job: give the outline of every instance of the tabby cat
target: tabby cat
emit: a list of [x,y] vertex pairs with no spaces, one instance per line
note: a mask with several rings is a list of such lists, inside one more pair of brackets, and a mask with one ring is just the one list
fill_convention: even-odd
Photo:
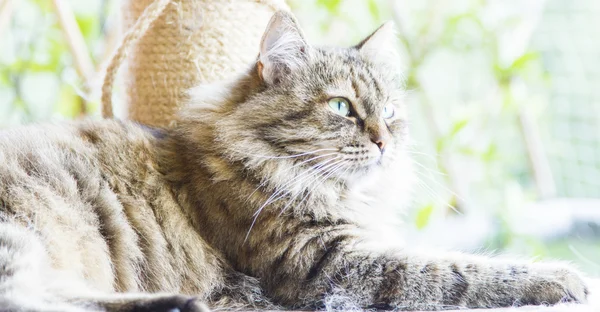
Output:
[[264,34],[256,64],[235,80],[190,91],[190,105],[182,110],[175,127],[155,130],[130,122],[111,120],[28,126],[0,132],[0,311],[202,311],[210,307],[313,309],[347,309],[362,308],[426,310],[585,302],[588,290],[576,272],[566,266],[509,261],[459,254],[429,254],[402,247],[399,236],[385,229],[396,207],[404,205],[410,191],[411,172],[407,149],[409,141],[392,25],[386,24],[352,48],[317,48],[307,44],[294,18],[288,13],[276,12]]

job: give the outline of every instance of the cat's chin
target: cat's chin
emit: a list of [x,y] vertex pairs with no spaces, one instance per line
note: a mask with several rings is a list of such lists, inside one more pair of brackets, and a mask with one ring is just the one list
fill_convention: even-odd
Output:
[[375,157],[369,160],[364,163],[359,165],[355,165],[349,170],[341,178],[347,181],[351,181],[361,179],[378,175],[385,169],[386,163],[382,157]]

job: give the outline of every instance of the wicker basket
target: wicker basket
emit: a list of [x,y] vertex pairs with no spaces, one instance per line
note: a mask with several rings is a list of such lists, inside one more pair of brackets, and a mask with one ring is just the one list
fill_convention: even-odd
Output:
[[112,117],[112,84],[120,64],[127,60],[128,67],[124,78],[128,109],[130,119],[152,126],[167,127],[173,120],[174,114],[179,106],[185,101],[185,91],[198,84],[224,79],[237,72],[245,69],[257,56],[261,36],[272,14],[277,10],[290,10],[283,0],[124,0],[124,26],[128,31],[120,47],[108,68],[103,88],[103,117]]

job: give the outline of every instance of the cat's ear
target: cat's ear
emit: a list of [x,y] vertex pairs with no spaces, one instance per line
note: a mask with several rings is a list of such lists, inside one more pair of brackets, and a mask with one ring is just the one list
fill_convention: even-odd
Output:
[[302,33],[294,16],[287,12],[283,11],[277,11],[272,17],[262,38],[260,48],[260,52],[258,62],[258,72],[263,81],[269,84],[276,83],[281,80],[284,76],[302,65],[306,62],[309,47]]
[[398,40],[395,25],[391,20],[382,25],[370,35],[359,43],[356,47],[365,57],[375,63],[387,64],[394,63],[398,63],[399,59],[398,48]]

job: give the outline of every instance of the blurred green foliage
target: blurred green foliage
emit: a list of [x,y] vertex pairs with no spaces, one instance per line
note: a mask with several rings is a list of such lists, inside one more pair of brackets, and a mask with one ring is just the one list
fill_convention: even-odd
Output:
[[[97,114],[98,107],[97,103],[88,101],[88,96],[85,91],[84,81],[77,75],[67,42],[58,22],[50,1],[34,0],[13,1],[13,12],[11,21],[0,35],[3,49],[0,53],[0,127],[41,120],[56,119],[71,119],[84,115]],[[76,19],[85,40],[92,52],[90,56],[98,61],[104,51],[94,48],[103,45],[105,33],[103,28],[108,12],[104,1],[89,1],[87,5],[96,10],[82,9],[76,12]],[[81,3],[73,8],[82,8]],[[70,4],[77,4],[75,0]]]

